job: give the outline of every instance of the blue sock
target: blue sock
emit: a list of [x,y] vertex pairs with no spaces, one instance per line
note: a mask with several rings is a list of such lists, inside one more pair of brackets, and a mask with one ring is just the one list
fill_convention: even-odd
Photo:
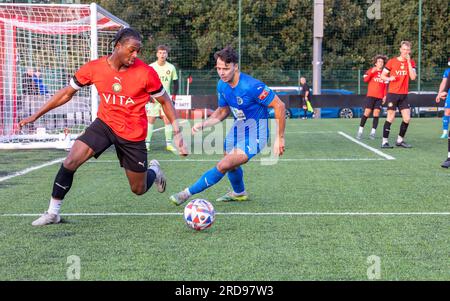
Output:
[[220,173],[216,166],[203,174],[198,180],[196,180],[198,181],[188,188],[190,193],[193,195],[198,193],[212,186],[218,182],[223,178],[224,174]]
[[243,178],[243,169],[240,167],[236,168],[238,169],[232,171],[228,171],[228,178],[235,193],[241,193],[245,191],[245,188]]
[[443,126],[443,130],[448,130],[450,116],[446,116],[444,115],[442,119]]

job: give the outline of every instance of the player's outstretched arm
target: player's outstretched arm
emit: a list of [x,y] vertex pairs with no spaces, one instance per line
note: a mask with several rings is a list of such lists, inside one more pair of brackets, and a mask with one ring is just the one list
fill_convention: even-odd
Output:
[[284,102],[280,100],[278,96],[275,96],[275,97],[269,105],[269,107],[273,107],[274,111],[275,118],[277,122],[277,136],[274,145],[274,154],[278,156],[282,155],[284,153],[285,149],[285,119],[286,117],[285,106]]
[[179,151],[180,156],[187,156],[188,154],[177,120],[176,112],[170,97],[166,92],[161,96],[155,98],[161,105],[164,112],[166,116],[169,120],[172,125],[174,137],[174,142]]
[[228,106],[224,106],[226,107],[219,107],[212,113],[210,117],[205,120],[205,121],[194,124],[192,128],[192,134],[194,134],[199,131],[203,129],[203,128],[210,127],[220,122],[226,118],[230,114],[230,110]]
[[19,126],[22,127],[27,124],[35,121],[43,115],[49,111],[62,105],[68,102],[73,96],[77,92],[74,88],[69,85],[57,91],[37,112],[30,116],[24,119],[19,122]]

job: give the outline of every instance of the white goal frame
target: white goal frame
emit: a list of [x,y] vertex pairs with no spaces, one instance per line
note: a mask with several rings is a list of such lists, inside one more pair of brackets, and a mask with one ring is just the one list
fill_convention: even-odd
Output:
[[[58,90],[68,84],[68,80],[81,65],[111,52],[112,46],[110,42],[117,31],[122,28],[129,27],[127,23],[113,15],[95,3],[89,4],[30,4],[0,3],[0,149],[24,149],[47,148],[70,149],[75,138],[96,118],[98,107],[98,93],[94,85],[83,89],[66,104],[45,114],[33,124],[19,129],[18,122],[36,111]],[[32,95],[26,91],[24,82],[25,74],[31,69],[30,80],[36,92]],[[46,53],[42,48],[49,47]],[[59,44],[61,39],[65,42]],[[43,79],[39,79],[41,74]]]

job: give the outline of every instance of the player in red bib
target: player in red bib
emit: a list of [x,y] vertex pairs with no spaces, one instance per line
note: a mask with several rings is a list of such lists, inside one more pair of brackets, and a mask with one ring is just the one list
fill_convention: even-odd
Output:
[[397,106],[402,116],[402,122],[396,144],[397,147],[411,148],[411,145],[407,144],[404,139],[410,120],[410,106],[407,100],[409,80],[416,80],[415,62],[410,58],[411,48],[411,43],[408,41],[401,41],[400,56],[390,59],[386,64],[383,70],[381,77],[384,80],[389,81],[388,93],[386,98],[387,108],[387,116],[383,131],[382,148],[394,148],[389,145],[388,139],[391,125],[395,118],[395,113]]
[[83,163],[93,157],[97,158],[113,144],[121,165],[125,170],[132,192],[138,195],[144,194],[154,182],[159,192],[165,192],[166,180],[157,160],[153,160],[147,163],[147,152],[145,141],[147,130],[147,120],[145,106],[149,100],[150,96],[158,100],[173,126],[175,137],[174,141],[182,156],[187,154],[176,119],[176,114],[170,98],[165,91],[155,70],[137,58],[142,46],[142,38],[138,32],[130,28],[126,28],[119,31],[113,40],[114,50],[112,54],[89,62],[82,66],[75,74],[68,86],[56,92],[54,96],[33,115],[19,122],[20,127],[33,122],[47,112],[68,102],[82,87],[94,84],[97,89],[100,99],[97,119],[78,137],[57,174],[54,183],[48,211],[32,223],[33,227],[61,222],[60,209],[62,201],[72,185],[74,173]]
[[371,131],[369,135],[369,139],[375,139],[375,134],[378,124],[380,111],[386,99],[387,86],[387,82],[381,79],[381,75],[385,62],[386,64],[387,57],[382,55],[378,55],[373,58],[374,67],[370,69],[365,73],[364,77],[364,82],[368,83],[368,90],[366,100],[364,113],[361,119],[360,125],[357,134],[356,138],[361,139],[363,132],[364,127],[367,120],[373,111],[373,123]]

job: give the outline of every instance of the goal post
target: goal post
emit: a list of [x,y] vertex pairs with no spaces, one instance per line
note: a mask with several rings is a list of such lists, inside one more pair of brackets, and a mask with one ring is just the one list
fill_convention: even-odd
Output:
[[116,17],[95,3],[75,5],[69,4],[8,4],[0,4],[0,149],[55,148],[70,149],[74,139],[96,118],[98,105],[98,94],[94,86],[80,90],[68,103],[49,112],[32,124],[19,128],[17,122],[37,111],[54,93],[68,84],[70,79],[78,68],[87,62],[112,52],[111,42],[116,32],[122,28],[129,27],[127,23]]

